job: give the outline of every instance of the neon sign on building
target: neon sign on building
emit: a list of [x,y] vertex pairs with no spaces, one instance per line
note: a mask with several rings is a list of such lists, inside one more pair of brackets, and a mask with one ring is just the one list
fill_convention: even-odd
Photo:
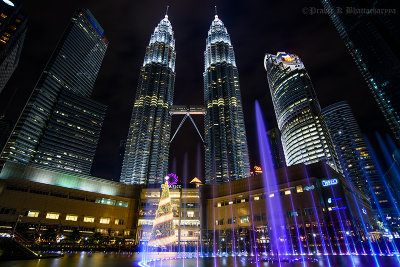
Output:
[[337,184],[338,184],[338,179],[334,178],[336,179],[322,180],[322,186],[327,187],[327,186],[331,186]]

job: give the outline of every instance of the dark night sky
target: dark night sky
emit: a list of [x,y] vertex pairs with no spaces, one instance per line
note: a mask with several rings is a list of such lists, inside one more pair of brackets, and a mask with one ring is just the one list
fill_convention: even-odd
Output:
[[[214,4],[218,5],[218,13],[230,33],[236,56],[240,81],[251,162],[257,162],[257,148],[255,138],[254,102],[257,98],[261,103],[268,127],[275,127],[276,122],[263,63],[264,54],[285,51],[299,55],[309,72],[322,107],[344,100],[349,102],[364,133],[371,137],[376,129],[383,133],[388,132],[388,128],[371,95],[328,17],[324,15],[302,15],[302,7],[321,7],[319,1],[224,0],[218,1],[199,1],[187,0],[165,1],[158,0],[148,1],[117,0],[109,1],[99,0],[95,1],[79,0],[57,1],[46,0],[42,1],[25,1],[23,10],[29,15],[29,27],[19,66],[0,98],[0,112],[6,110],[6,117],[14,122],[27,100],[45,65],[75,10],[80,7],[88,7],[104,29],[110,44],[94,89],[93,98],[107,105],[108,109],[92,171],[93,176],[110,179],[116,176],[116,168],[120,140],[126,138],[138,79],[139,71],[150,36],[158,22],[163,18],[166,6],[170,4],[169,17],[175,33],[177,54],[174,105],[203,104],[203,74],[204,64],[203,55],[207,33],[214,15]],[[191,124],[186,120],[185,125],[171,145],[170,156],[171,162],[176,158],[178,176],[182,176],[185,171],[183,167],[185,151],[188,156],[188,179],[196,175],[197,147],[201,141]],[[172,134],[183,117],[173,118]],[[194,120],[203,130],[203,118],[199,117]],[[200,162],[204,166],[202,157]]]

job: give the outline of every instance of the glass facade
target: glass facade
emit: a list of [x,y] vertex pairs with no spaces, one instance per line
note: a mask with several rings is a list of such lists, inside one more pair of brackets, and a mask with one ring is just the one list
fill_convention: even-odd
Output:
[[169,109],[172,104],[175,78],[175,41],[171,23],[166,15],[164,19],[157,25],[146,49],[143,65],[140,71],[139,80],[125,149],[125,153],[122,168],[120,182],[130,184],[149,184],[162,183],[167,173],[171,120]]
[[328,127],[331,136],[341,163],[342,170],[345,175],[350,178],[354,185],[364,192],[370,191],[366,182],[366,173],[369,176],[377,176],[374,178],[379,179],[376,172],[370,153],[353,114],[350,107],[346,102],[342,101],[334,104],[322,109],[322,114]]
[[384,190],[384,186],[381,182],[380,178],[368,148],[350,107],[345,100],[331,105],[321,110],[338,155],[343,173],[353,184],[355,186],[366,194],[370,196],[370,189],[368,183],[369,182],[371,187],[374,191],[378,201],[387,200],[387,195]]
[[106,110],[105,106],[89,98],[80,96],[68,90],[64,90],[60,94],[51,114],[47,125],[44,130],[35,156],[33,162],[42,165],[50,166],[60,169],[82,173],[89,174],[99,138],[102,125]]
[[12,5],[8,4],[3,1],[0,1],[0,94],[4,87],[18,65],[20,56],[26,33],[27,27],[27,17],[20,12],[20,5]]
[[34,89],[5,147],[1,156],[2,163],[8,161],[25,164],[34,163],[54,168],[81,173],[89,174],[106,110],[105,106],[90,99],[94,84],[109,42],[103,35],[103,31],[89,10],[79,10],[74,15]]
[[400,39],[399,24],[395,20],[397,16],[370,14],[366,12],[363,13],[347,15],[348,13],[338,14],[335,8],[339,6],[347,7],[375,9],[386,9],[397,4],[395,1],[364,1],[356,0],[348,1],[326,0],[321,0],[324,8],[331,10],[328,13],[333,23],[355,63],[362,75],[394,135],[398,142],[400,142],[400,84],[399,80],[400,74]]
[[234,53],[229,34],[223,23],[216,15],[211,25],[206,42],[206,49],[204,53],[205,58],[204,85],[204,101],[206,106],[205,125],[205,167],[206,183],[218,183],[248,177],[250,174],[250,168],[247,143],[238,74]]
[[264,64],[267,72],[269,85],[276,116],[281,136],[286,162],[288,166],[294,165],[300,163],[309,164],[323,160],[336,170],[340,170],[340,166],[338,160],[331,138],[321,113],[321,109],[310,78],[303,64],[298,56],[279,51],[278,55],[266,54]]

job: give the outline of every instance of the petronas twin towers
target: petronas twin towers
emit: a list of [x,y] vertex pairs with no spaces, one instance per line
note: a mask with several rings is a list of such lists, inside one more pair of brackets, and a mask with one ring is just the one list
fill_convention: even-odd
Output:
[[[129,129],[121,175],[121,182],[129,184],[153,184],[162,183],[168,169],[168,157],[170,141],[171,115],[170,110],[173,104],[173,100],[175,73],[175,60],[176,56],[174,35],[171,24],[167,15],[156,27],[147,47],[143,65],[140,71],[140,76]],[[205,129],[205,179],[207,183],[218,183],[243,178],[250,175],[250,170],[247,143],[238,78],[238,73],[233,49],[228,32],[223,23],[216,15],[211,25],[206,42],[204,79]]]

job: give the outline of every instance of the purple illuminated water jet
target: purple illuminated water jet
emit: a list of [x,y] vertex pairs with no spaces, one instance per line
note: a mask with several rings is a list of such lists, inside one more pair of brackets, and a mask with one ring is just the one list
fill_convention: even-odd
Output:
[[[268,223],[270,228],[271,252],[278,255],[278,261],[279,259],[279,255],[288,254],[288,248],[287,237],[285,227],[285,222],[282,210],[282,206],[279,194],[279,189],[277,184],[277,180],[274,169],[268,140],[266,127],[263,118],[261,109],[257,100],[255,106],[259,151],[262,169],[264,170],[262,175],[266,194],[266,202],[268,218]],[[274,197],[271,197],[273,193],[278,195]]]

